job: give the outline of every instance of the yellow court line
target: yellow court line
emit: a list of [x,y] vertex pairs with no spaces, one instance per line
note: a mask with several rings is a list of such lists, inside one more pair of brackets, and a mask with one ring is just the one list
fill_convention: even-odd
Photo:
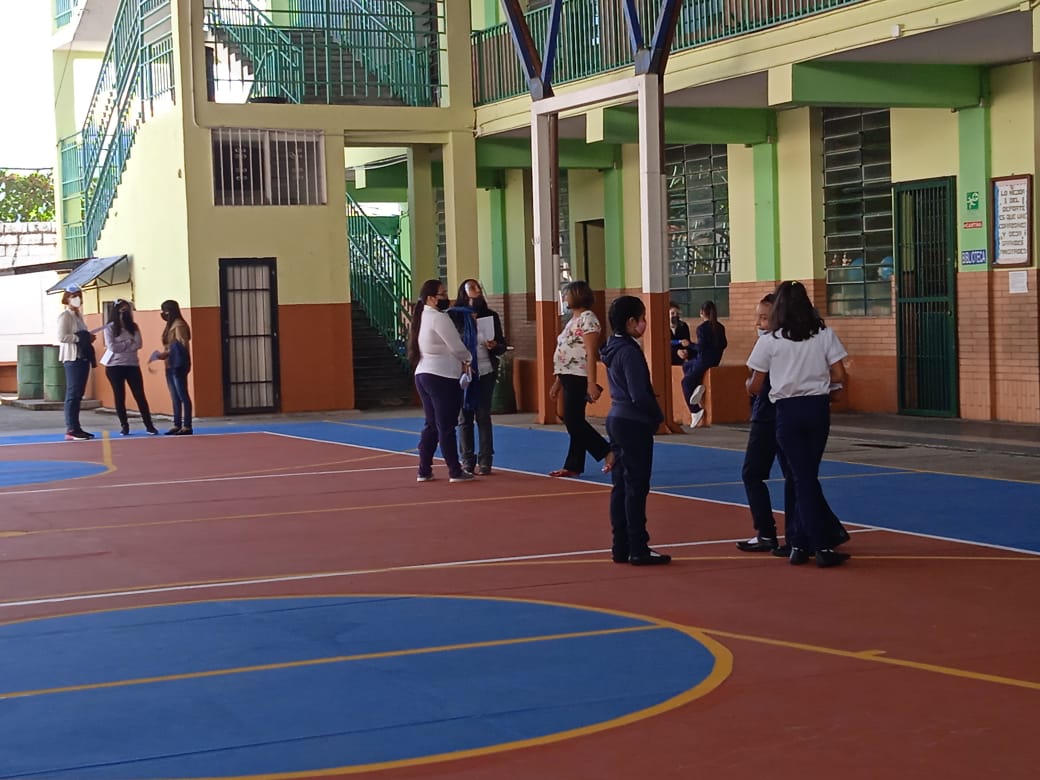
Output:
[[625,634],[659,629],[668,627],[660,624],[651,625],[494,640],[388,651],[336,656],[193,672],[178,674],[147,677],[23,691],[0,692],[0,700],[140,685],[287,669],[299,668],[341,663],[423,655],[446,652],[528,644],[539,642]]
[[893,658],[883,655],[887,651],[875,649],[860,651],[850,651],[784,640],[780,640],[719,630],[704,628],[696,629],[709,635],[767,645],[865,661],[906,668],[976,681],[987,682],[1014,687],[1040,691],[1040,682],[1029,681],[933,664]]
[[102,461],[106,468],[106,474],[114,470],[111,441],[108,431],[102,431],[102,439],[101,443],[102,447]]
[[196,518],[186,518],[122,524],[110,524],[17,531],[11,532],[19,535],[47,535],[67,533],[92,532],[106,530],[146,528],[210,522],[243,520],[364,511],[373,511],[420,506],[425,507],[466,503],[509,501],[540,499],[554,499],[559,497],[602,494],[602,488],[608,487],[599,484],[600,490],[590,490],[499,496],[471,496],[448,499],[431,500],[427,499],[405,502],[365,505],[350,505],[324,508],[304,509],[276,512],[239,514]]

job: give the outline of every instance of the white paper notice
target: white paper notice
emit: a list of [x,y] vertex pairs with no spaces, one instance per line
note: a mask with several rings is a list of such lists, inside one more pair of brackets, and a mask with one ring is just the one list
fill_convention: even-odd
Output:
[[1009,293],[1028,293],[1028,275],[1026,271],[1008,271],[1009,289]]
[[478,318],[476,322],[479,342],[482,344],[495,339],[494,319],[491,315],[486,317]]

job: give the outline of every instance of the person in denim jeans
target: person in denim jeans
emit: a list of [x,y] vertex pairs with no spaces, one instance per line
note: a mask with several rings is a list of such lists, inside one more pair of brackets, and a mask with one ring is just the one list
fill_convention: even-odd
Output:
[[65,308],[58,317],[59,360],[64,368],[66,383],[66,392],[64,400],[64,412],[67,441],[94,439],[94,434],[83,431],[80,422],[80,409],[91,367],[96,364],[92,343],[96,337],[89,332],[82,316],[82,291],[77,285],[68,285],[61,299]]
[[187,378],[191,368],[190,349],[191,330],[183,318],[178,303],[173,300],[166,300],[161,304],[160,315],[166,323],[162,336],[163,351],[157,356],[166,362],[166,379],[172,402],[173,426],[165,435],[189,435],[193,434],[192,423],[192,404],[188,389]]

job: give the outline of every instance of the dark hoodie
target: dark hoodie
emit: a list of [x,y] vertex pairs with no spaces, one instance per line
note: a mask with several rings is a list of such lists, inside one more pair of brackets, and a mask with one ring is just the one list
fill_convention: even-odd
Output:
[[629,419],[642,422],[655,427],[665,420],[651,383],[648,367],[642,351],[636,341],[627,335],[612,334],[601,350],[600,359],[607,369],[611,402],[609,417]]

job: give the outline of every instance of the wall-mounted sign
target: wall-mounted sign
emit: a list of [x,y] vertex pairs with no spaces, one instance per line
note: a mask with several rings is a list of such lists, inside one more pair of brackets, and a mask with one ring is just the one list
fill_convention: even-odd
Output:
[[964,229],[979,229],[983,227],[983,222],[980,220],[976,220],[972,221],[966,221],[962,224]]
[[962,251],[961,264],[965,266],[985,265],[987,261],[987,250],[983,249],[979,250],[968,250]]
[[993,266],[1029,265],[1032,261],[1033,232],[1032,227],[1032,174],[992,179],[993,195],[992,205],[993,213]]
[[965,204],[967,210],[978,210],[980,205],[980,193],[977,191],[970,191],[966,193],[966,200]]

